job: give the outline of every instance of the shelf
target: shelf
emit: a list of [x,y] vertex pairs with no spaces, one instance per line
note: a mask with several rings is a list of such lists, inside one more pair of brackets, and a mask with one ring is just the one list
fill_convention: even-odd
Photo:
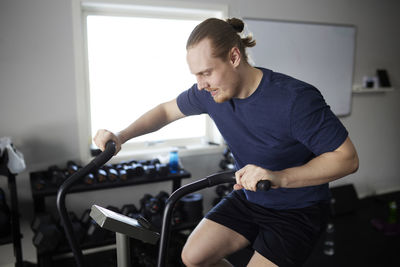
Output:
[[357,94],[372,93],[382,93],[395,91],[393,87],[388,87],[370,88],[365,88],[360,85],[354,85],[352,89],[352,92]]
[[[82,183],[78,183],[72,187],[69,193],[73,193],[89,191],[122,187],[136,185],[154,183],[172,181],[178,182],[182,179],[191,177],[190,173],[184,170],[180,170],[179,172],[174,174],[170,173],[164,177],[159,176],[152,178],[144,176],[132,178],[125,181],[118,180],[113,182],[109,181],[103,182],[101,183],[97,182],[91,185],[89,185]],[[47,175],[46,171],[39,172],[33,172],[30,174],[32,197],[44,197],[48,196],[57,195],[58,189],[55,185],[50,183],[46,183],[46,185],[43,189],[37,190],[34,185],[38,180],[43,179],[49,181],[49,178],[46,177]]]

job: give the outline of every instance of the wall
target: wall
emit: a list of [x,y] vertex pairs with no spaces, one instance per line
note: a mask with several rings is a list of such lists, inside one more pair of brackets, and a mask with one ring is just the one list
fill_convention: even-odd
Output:
[[[63,164],[69,159],[79,158],[78,135],[78,122],[75,82],[71,2],[63,0],[2,0],[0,4],[0,136],[11,136],[15,144],[24,154],[28,167],[26,171],[18,176],[18,188],[23,211],[22,218],[30,220],[32,206],[29,184],[29,172],[43,169],[52,164]],[[225,0],[209,1],[228,4],[232,16],[349,24],[356,25],[357,32],[354,83],[360,83],[363,75],[372,75],[376,68],[387,68],[393,85],[399,89],[400,83],[400,39],[399,18],[395,12],[400,9],[399,1],[357,0],[245,0]],[[341,119],[349,131],[350,135],[358,150],[360,159],[360,168],[357,173],[333,183],[335,185],[346,183],[355,183],[359,197],[400,189],[400,165],[398,161],[400,154],[400,134],[399,115],[400,89],[394,92],[382,94],[353,95],[351,115]],[[204,156],[183,158],[186,168],[192,172],[194,178],[199,178],[217,170],[221,155]],[[121,189],[114,192],[108,191],[100,192],[95,196],[118,204],[131,200],[137,200],[139,194],[151,187],[141,186],[136,189]],[[207,203],[211,202],[214,192],[206,193]],[[86,197],[78,195],[72,205],[77,204]],[[162,184],[150,190],[158,190],[170,186]]]

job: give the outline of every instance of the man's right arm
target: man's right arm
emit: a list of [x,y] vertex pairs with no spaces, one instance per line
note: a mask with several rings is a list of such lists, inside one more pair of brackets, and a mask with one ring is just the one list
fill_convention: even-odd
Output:
[[105,145],[107,141],[112,140],[116,143],[117,148],[116,153],[118,153],[121,148],[121,145],[132,138],[156,131],[168,124],[185,116],[180,110],[177,104],[177,100],[174,99],[170,101],[160,104],[147,112],[140,117],[126,128],[119,132],[115,134],[107,130],[103,129],[99,130],[96,134],[94,138],[94,142],[101,150],[105,150]]

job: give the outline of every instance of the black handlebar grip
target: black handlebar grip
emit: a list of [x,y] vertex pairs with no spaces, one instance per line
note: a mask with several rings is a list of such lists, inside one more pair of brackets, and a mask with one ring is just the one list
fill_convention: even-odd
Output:
[[262,180],[258,182],[256,186],[258,192],[259,191],[268,191],[271,187],[271,181],[269,180]]
[[114,154],[116,150],[116,144],[113,140],[109,140],[109,142],[108,140],[105,146],[105,151],[110,151],[108,152]]
[[105,146],[105,150],[97,156],[92,160],[92,163],[96,165],[97,168],[99,168],[102,166],[109,160],[114,156],[116,149],[116,143],[112,140],[108,140]]

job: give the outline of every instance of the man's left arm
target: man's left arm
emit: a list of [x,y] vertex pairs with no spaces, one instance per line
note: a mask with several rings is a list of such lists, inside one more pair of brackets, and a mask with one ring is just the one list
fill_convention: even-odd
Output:
[[318,185],[330,182],[355,172],[358,168],[359,164],[358,156],[355,147],[348,136],[345,141],[334,151],[321,154],[302,166],[293,167],[278,171],[273,171],[262,168],[258,166],[249,164],[236,172],[236,180],[237,184],[233,187],[236,189],[244,188],[255,191],[257,182],[260,180],[270,180],[273,188],[277,188],[281,187],[288,188],[293,188]]

